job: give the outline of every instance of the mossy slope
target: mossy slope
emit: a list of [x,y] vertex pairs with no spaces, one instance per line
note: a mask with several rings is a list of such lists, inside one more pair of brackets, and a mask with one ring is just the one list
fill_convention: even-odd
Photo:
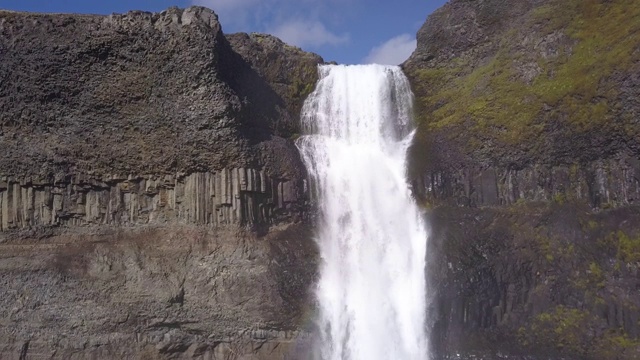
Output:
[[473,353],[489,359],[501,354],[588,359],[640,359],[640,301],[637,276],[640,264],[640,211],[637,192],[640,166],[640,4],[634,0],[452,0],[428,18],[418,34],[418,48],[404,66],[416,96],[416,118],[418,129],[410,155],[409,176],[417,197],[430,207],[433,230],[430,242],[430,273],[433,284],[434,348],[439,354]]
[[[461,29],[453,35],[471,39],[476,31],[485,36],[466,48],[442,51],[435,44],[427,49],[419,49],[404,66],[412,82],[418,103],[418,148],[435,136],[446,137],[463,155],[483,163],[520,167],[535,161],[570,163],[576,160],[587,160],[628,147],[637,149],[640,132],[636,109],[624,96],[628,90],[624,80],[640,70],[640,7],[635,0],[572,0],[566,1],[551,0],[529,3],[522,12],[501,18],[500,13],[489,19],[482,19],[483,3],[454,1],[436,13],[435,21],[453,21],[447,12],[461,12],[460,6],[471,8],[476,22],[481,21],[478,29],[464,22],[457,24]],[[421,167],[420,154],[416,154],[414,166]],[[445,22],[441,27],[454,26]],[[423,41],[435,41],[433,37]]]

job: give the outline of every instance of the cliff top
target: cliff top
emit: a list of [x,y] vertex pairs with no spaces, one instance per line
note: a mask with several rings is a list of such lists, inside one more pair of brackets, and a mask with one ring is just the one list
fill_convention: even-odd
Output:
[[440,153],[452,163],[476,163],[482,166],[497,165],[518,168],[534,163],[563,164],[588,161],[625,152],[636,154],[640,151],[640,125],[637,121],[640,80],[637,75],[640,71],[640,8],[634,0],[590,1],[572,0],[465,1],[460,0],[449,3],[431,15],[419,31],[417,49],[403,65],[413,83],[420,111],[418,145],[433,148],[430,153]]
[[[234,49],[223,33],[217,15],[210,9],[195,6],[185,9],[173,8],[157,13],[133,11],[124,14],[100,15],[46,14],[0,11],[0,144],[6,152],[0,161],[0,175],[13,176],[52,177],[57,174],[89,173],[98,174],[139,174],[188,172],[220,169],[227,166],[271,167],[276,172],[299,173],[289,165],[280,166],[275,159],[291,157],[276,153],[296,151],[284,139],[297,131],[296,110],[316,78],[315,68],[322,58],[289,46],[271,37],[252,35],[245,39],[240,35],[230,36],[241,48]],[[245,57],[259,47],[262,61]],[[287,59],[274,64],[270,59]]]

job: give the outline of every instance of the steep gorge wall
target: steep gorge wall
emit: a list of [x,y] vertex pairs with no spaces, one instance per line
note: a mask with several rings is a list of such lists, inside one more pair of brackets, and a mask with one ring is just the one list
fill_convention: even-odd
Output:
[[[0,282],[0,358],[102,358],[298,359],[308,354],[311,343],[304,326],[309,313],[309,286],[314,280],[317,259],[309,222],[304,166],[291,139],[298,131],[297,111],[317,78],[316,67],[323,59],[265,35],[224,34],[215,14],[204,7],[172,8],[157,14],[137,11],[107,16],[0,12]],[[266,61],[273,58],[286,59],[285,63]]]
[[588,359],[636,359],[639,355],[637,274],[640,244],[639,210],[640,168],[640,131],[638,94],[640,65],[640,13],[634,1],[476,0],[453,0],[430,16],[418,33],[418,48],[403,66],[416,94],[418,130],[410,157],[410,178],[415,194],[429,209],[433,233],[430,245],[434,347],[439,354],[473,353],[497,359],[501,354]]

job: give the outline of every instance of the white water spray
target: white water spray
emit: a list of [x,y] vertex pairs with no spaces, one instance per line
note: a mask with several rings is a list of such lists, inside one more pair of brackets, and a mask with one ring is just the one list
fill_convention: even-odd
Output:
[[406,78],[398,67],[375,65],[321,66],[319,70],[320,79],[315,90],[305,103],[302,114],[306,134],[296,141],[311,176],[311,185],[319,204],[321,215],[317,240],[323,260],[317,292],[320,309],[321,355],[322,360],[416,360],[429,358],[425,326],[426,297],[425,264],[427,233],[418,208],[412,198],[406,180],[406,154],[411,138],[412,95]]

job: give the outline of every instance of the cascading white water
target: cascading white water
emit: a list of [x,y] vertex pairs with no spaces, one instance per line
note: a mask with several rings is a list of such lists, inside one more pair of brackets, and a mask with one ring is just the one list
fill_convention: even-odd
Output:
[[321,215],[317,240],[323,260],[317,292],[320,310],[319,323],[322,345],[320,357],[324,360],[409,360],[428,358],[428,346],[425,331],[426,292],[425,267],[427,232],[419,210],[412,198],[406,179],[406,154],[411,138],[412,94],[407,80],[399,67],[375,65],[334,66],[319,67],[320,79],[315,90],[306,101],[302,111],[303,126],[307,134],[298,139],[297,144],[310,173],[312,189],[318,201]]

